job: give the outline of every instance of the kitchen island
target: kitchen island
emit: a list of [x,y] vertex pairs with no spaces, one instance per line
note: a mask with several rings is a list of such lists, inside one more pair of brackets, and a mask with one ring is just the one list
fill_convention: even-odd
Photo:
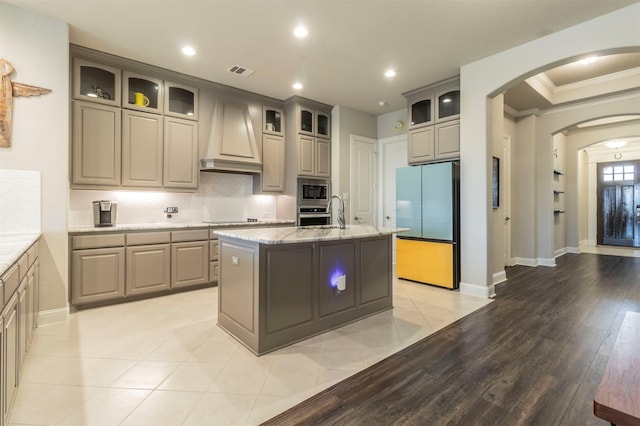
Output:
[[255,354],[260,355],[376,313],[392,308],[392,235],[402,229],[380,228],[369,226],[349,226],[345,229],[328,226],[315,227],[293,227],[221,230],[213,232],[219,237],[219,263],[220,272],[218,300],[218,325],[236,338]]

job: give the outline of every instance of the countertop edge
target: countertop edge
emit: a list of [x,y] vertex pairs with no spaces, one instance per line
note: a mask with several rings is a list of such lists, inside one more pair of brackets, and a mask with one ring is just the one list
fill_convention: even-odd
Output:
[[42,232],[36,232],[14,233],[5,234],[7,233],[0,234],[0,276],[4,275],[13,264],[18,261],[21,256],[42,236]]
[[327,241],[344,240],[368,238],[390,235],[408,230],[405,228],[379,228],[371,226],[357,225],[349,225],[346,229],[342,229],[330,227],[287,227],[225,230],[213,231],[219,237],[236,239],[253,243],[273,245],[278,244],[288,244]]
[[248,221],[236,222],[213,223],[203,222],[167,223],[151,223],[129,224],[122,224],[111,226],[71,226],[67,229],[69,234],[101,233],[136,231],[171,230],[190,229],[204,229],[250,227],[252,226],[265,227],[271,225],[295,225],[295,220],[268,220],[270,221],[246,222]]

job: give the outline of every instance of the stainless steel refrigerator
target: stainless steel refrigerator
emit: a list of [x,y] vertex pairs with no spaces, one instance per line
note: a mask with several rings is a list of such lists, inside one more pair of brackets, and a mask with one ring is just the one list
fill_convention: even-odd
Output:
[[460,278],[459,233],[459,164],[455,162],[440,163],[400,168],[396,170],[396,203],[397,227],[411,228],[408,232],[399,233],[397,237],[396,266],[397,277],[453,289],[458,288]]

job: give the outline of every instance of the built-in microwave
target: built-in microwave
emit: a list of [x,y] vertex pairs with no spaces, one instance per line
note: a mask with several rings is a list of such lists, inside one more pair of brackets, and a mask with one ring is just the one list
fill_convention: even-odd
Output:
[[329,181],[320,179],[298,179],[298,205],[306,205],[325,206],[328,202],[330,194],[329,187]]

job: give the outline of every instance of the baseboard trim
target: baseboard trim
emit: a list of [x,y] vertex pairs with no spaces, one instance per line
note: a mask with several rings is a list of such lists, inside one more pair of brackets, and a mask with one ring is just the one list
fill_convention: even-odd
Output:
[[468,283],[460,282],[459,289],[460,293],[478,297],[486,298],[490,298],[495,296],[495,284],[488,286],[484,286],[472,284]]
[[68,317],[68,308],[60,308],[44,311],[39,311],[37,318],[37,322],[38,326],[42,326],[66,321]]
[[554,251],[554,259],[559,257],[567,253],[567,249],[566,247]]
[[507,281],[506,271],[503,270],[503,271],[498,272],[493,274],[493,284],[494,286],[500,283]]
[[580,247],[567,247],[566,251],[569,253],[575,254],[579,254],[580,252]]
[[527,258],[523,258],[517,257],[515,258],[514,259],[514,265],[518,265],[534,267],[538,266],[535,259]]
[[546,258],[538,258],[537,261],[538,265],[543,266],[552,267],[556,267],[555,258],[548,259]]

